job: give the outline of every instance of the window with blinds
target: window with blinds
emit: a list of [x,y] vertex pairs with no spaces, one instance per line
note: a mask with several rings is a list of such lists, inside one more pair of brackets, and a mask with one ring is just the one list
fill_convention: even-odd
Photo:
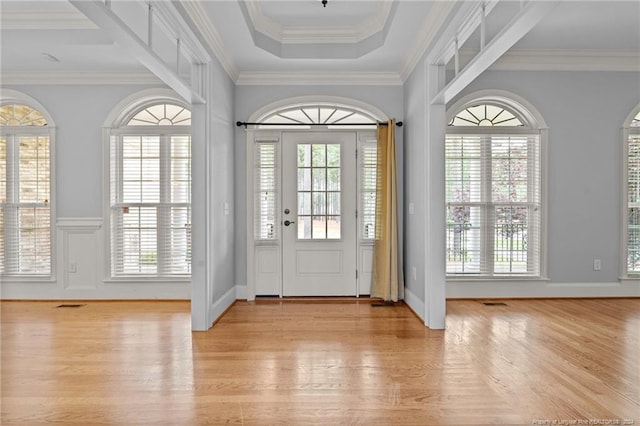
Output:
[[640,112],[632,120],[627,143],[626,186],[627,210],[626,233],[626,245],[627,249],[626,272],[627,276],[635,276],[640,275]]
[[[479,105],[462,111],[452,121],[446,138],[445,155],[447,220],[446,229],[446,262],[447,274],[453,276],[540,276],[541,200],[541,155],[540,138],[538,134],[518,131],[511,132],[503,126],[499,132],[492,131],[493,121],[509,120],[509,127],[522,127],[523,123],[516,114],[492,105]],[[481,131],[456,133],[455,127],[459,125],[485,127]],[[453,124],[462,120],[465,124]]]
[[254,148],[254,236],[255,240],[277,240],[279,237],[279,226],[277,226],[278,214],[279,209],[278,205],[280,197],[279,172],[279,163],[278,142],[272,141],[256,141]]
[[373,241],[375,237],[376,188],[377,168],[377,142],[375,138],[371,138],[361,142],[358,152],[360,180],[360,209],[359,209],[361,220],[360,238],[366,241],[368,240]]
[[[161,104],[146,108],[134,116],[127,126],[113,131],[110,145],[110,214],[111,236],[111,276],[156,276],[160,277],[187,276],[191,274],[191,138],[187,128],[172,123],[172,119],[179,118],[181,124],[190,119],[190,113],[185,108],[169,104]],[[140,125],[143,118],[146,126]]]
[[47,123],[40,112],[26,105],[11,104],[0,107],[0,274],[6,276],[51,276],[52,257],[51,234],[51,151],[49,131],[46,127]]

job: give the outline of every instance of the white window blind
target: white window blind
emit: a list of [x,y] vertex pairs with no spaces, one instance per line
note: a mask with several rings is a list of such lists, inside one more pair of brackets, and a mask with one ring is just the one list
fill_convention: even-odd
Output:
[[191,269],[191,135],[165,129],[157,132],[139,133],[124,129],[111,136],[110,172],[111,272],[113,276],[145,275],[165,277],[190,275]]
[[279,173],[280,175],[279,162],[278,143],[274,141],[256,141],[254,148],[254,236],[255,240],[277,240],[279,237],[279,227],[277,224],[279,207],[278,207],[280,192]]
[[47,124],[41,113],[27,106],[11,104],[0,107],[0,274],[7,276],[49,276],[51,272],[52,257],[51,236],[51,167],[49,130],[43,127]]
[[627,242],[627,275],[635,275],[640,274],[640,134],[632,134],[628,137],[627,160],[627,222],[626,226]]
[[376,189],[377,167],[377,141],[373,138],[361,142],[358,153],[359,162],[361,206],[360,207],[361,226],[360,235],[361,239],[374,241],[375,236]]
[[447,248],[447,275],[507,276],[540,276],[541,172],[541,149],[538,135],[503,134],[495,135],[450,135],[446,139],[446,186],[447,220],[446,238]]

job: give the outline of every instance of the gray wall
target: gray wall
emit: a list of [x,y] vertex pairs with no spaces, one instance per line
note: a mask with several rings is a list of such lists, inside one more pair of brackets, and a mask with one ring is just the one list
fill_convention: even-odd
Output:
[[[460,96],[482,89],[501,89],[510,91],[526,99],[538,109],[549,127],[548,174],[548,274],[551,282],[618,282],[620,261],[621,197],[620,171],[621,167],[621,128],[625,119],[640,102],[640,78],[638,73],[612,72],[526,72],[488,71],[479,77]],[[602,260],[602,271],[593,271],[593,261],[596,257]]]
[[[237,221],[235,216],[234,201],[236,197],[234,180],[235,174],[234,160],[235,138],[234,101],[235,85],[218,63],[212,63],[214,78],[211,88],[213,99],[209,106],[209,112],[212,116],[210,137],[209,142],[211,150],[211,209],[209,213],[212,217],[210,233],[210,239],[212,251],[210,260],[211,264],[212,289],[211,294],[213,305],[236,285],[234,265],[235,261],[235,242],[234,238]],[[228,205],[228,212],[225,212],[225,204]]]
[[[404,86],[404,98],[405,120],[404,132],[405,148],[405,210],[406,214],[404,231],[406,236],[404,244],[405,248],[405,288],[421,301],[425,302],[425,272],[424,268],[425,250],[425,222],[427,203],[423,196],[426,179],[424,171],[426,165],[423,164],[426,137],[425,130],[425,118],[426,88],[424,75],[425,71],[422,60],[416,67]],[[410,214],[409,203],[414,204],[414,214]],[[416,275],[414,280],[411,268],[416,268]]]
[[[378,108],[390,117],[399,120],[403,120],[403,111],[402,90],[401,86],[237,86],[235,102],[236,121],[245,121],[255,112],[264,106],[288,98],[311,95],[326,96],[337,96],[363,102]],[[246,161],[246,132],[241,128],[237,128],[235,134],[235,189],[236,235],[235,239],[236,249],[236,284],[241,285],[246,285],[246,263],[247,259],[246,248],[246,223],[247,219],[246,202],[246,181],[245,177]],[[397,133],[397,142],[400,148],[399,157],[400,163],[402,158],[402,132]],[[400,170],[403,164],[399,164]]]

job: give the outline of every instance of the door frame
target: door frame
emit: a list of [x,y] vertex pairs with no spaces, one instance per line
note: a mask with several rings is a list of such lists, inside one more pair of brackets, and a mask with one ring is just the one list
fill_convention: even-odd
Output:
[[[260,287],[265,282],[270,291],[264,294],[283,298],[282,285],[282,238],[280,233],[277,239],[269,241],[256,240],[254,233],[254,169],[255,141],[281,144],[283,132],[291,133],[300,132],[306,133],[313,132],[326,133],[352,131],[356,133],[356,146],[359,151],[362,143],[371,143],[376,137],[376,129],[330,129],[321,127],[308,129],[291,129],[267,130],[263,128],[253,129],[247,129],[245,166],[246,188],[246,279],[247,283],[246,294],[247,300],[255,300],[256,294],[256,282],[261,279]],[[362,215],[358,214],[357,223],[358,229],[356,251],[356,260],[359,273],[356,284],[356,297],[369,293],[370,279],[370,273],[367,269],[372,257],[373,246],[372,242],[362,241],[360,232]],[[361,194],[359,182],[360,178],[360,160],[356,161],[358,211],[360,210]],[[281,221],[281,208],[276,208],[277,216],[276,223]],[[281,175],[281,163],[282,151],[278,150],[280,165],[278,180]],[[281,194],[277,195],[281,200]]]

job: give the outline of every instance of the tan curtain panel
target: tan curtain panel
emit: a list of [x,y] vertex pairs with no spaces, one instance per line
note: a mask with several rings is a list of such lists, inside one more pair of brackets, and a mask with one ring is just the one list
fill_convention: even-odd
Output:
[[396,127],[395,120],[391,119],[386,123],[378,124],[377,135],[377,168],[376,191],[376,225],[371,292],[371,296],[394,302],[404,298],[404,288],[398,214],[398,197],[396,147],[395,135]]

